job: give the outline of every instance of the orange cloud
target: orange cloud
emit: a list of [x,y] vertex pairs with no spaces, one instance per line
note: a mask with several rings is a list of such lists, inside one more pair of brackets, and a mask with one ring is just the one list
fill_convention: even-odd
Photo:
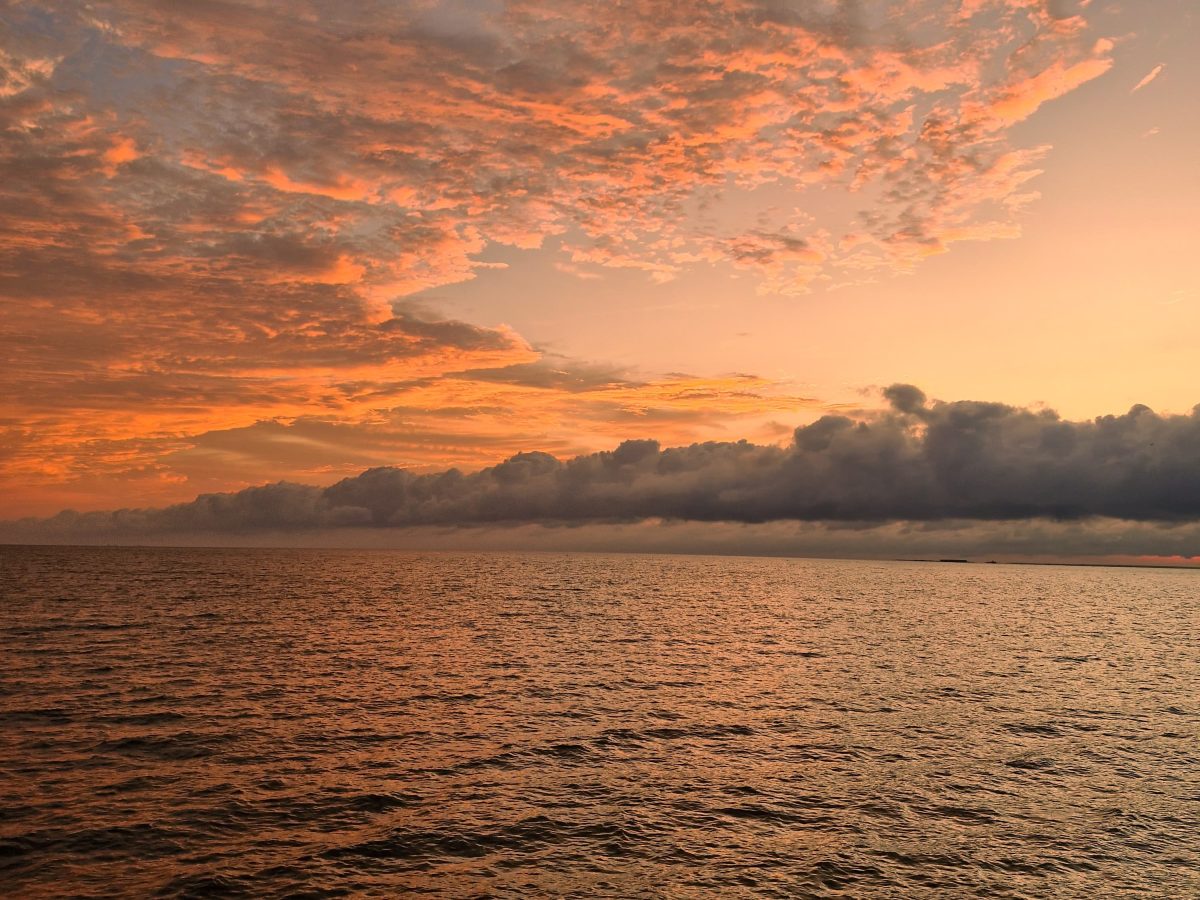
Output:
[[1071,65],[1059,60],[1043,71],[1008,88],[982,111],[982,116],[993,127],[1005,127],[1024,120],[1034,113],[1044,103],[1062,96],[1107,72],[1113,64],[1110,57],[1085,60]]
[[106,164],[105,173],[111,177],[121,165],[139,158],[142,155],[138,152],[135,142],[130,138],[117,136],[111,146],[103,152],[102,158]]
[[292,178],[279,167],[268,167],[261,178],[273,188],[284,192],[312,194],[338,200],[352,200],[363,201],[370,200],[374,194],[373,187],[369,183],[345,176],[327,181],[305,180],[297,180]]

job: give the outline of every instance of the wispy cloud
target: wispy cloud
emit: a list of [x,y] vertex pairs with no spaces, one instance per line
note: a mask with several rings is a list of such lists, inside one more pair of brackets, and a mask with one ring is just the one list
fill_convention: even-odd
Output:
[[1160,64],[1156,66],[1133,87],[1130,91],[1131,94],[1138,92],[1150,84],[1162,73],[1165,68],[1165,64]]

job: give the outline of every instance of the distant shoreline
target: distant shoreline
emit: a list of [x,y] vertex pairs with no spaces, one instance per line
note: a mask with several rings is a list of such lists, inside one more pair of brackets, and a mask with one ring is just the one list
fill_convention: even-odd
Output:
[[769,558],[780,559],[975,565],[1044,566],[1137,569],[1162,569],[1200,571],[1200,564],[1147,563],[1013,560],[997,559],[830,556],[777,553],[715,552],[709,548],[693,550],[647,550],[602,548],[508,548],[492,547],[478,548],[347,546],[300,545],[172,544],[98,543],[88,544],[0,542],[0,551],[8,549],[151,550],[212,551],[310,551],[336,553],[401,553],[443,555],[464,554],[578,554],[650,556],[703,556],[737,558]]
[[1098,562],[1094,563],[1081,562],[993,560],[950,559],[896,558],[890,561],[929,563],[953,563],[977,565],[999,564],[1003,565],[1040,566],[1059,566],[1109,568],[1160,569],[1200,570],[1200,564],[1139,563]]

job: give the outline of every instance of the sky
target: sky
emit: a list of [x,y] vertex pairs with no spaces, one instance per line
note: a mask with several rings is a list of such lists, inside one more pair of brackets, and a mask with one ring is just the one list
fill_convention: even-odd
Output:
[[[643,542],[650,527],[668,549],[733,543],[837,553],[875,546],[967,549],[1169,558],[1198,555],[1200,427],[1200,275],[1195,264],[1200,8],[1193,0],[903,0],[704,0],[690,4],[428,0],[376,2],[2,2],[0,29],[0,519],[39,518],[0,531],[12,539],[309,533],[372,542],[381,526],[410,543],[414,531],[512,523],[601,542]],[[361,481],[382,467],[387,485]]]

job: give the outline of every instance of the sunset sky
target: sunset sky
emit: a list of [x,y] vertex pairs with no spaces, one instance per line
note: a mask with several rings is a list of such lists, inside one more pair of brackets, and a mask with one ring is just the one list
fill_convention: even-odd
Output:
[[[1145,403],[1165,430],[1200,421],[1200,269],[1197,265],[1200,7],[1190,0],[903,0],[701,0],[691,3],[460,0],[5,2],[0,8],[0,519],[170,504],[278,481],[324,486],[377,466],[472,472],[523,452],[568,458],[650,438],[663,447],[745,439],[766,454],[802,441],[793,431],[828,415],[930,430],[955,401],[994,401],[1032,418],[1054,409],[1071,427]],[[1129,510],[1117,499],[1068,505],[1073,512],[1122,518]],[[938,506],[910,518],[1010,518]],[[853,510],[889,523],[911,517],[885,504]],[[895,384],[919,386],[929,401],[883,396]],[[1128,516],[1188,520],[1190,507]],[[1178,438],[1179,459],[1197,459],[1200,445]],[[718,507],[685,518],[725,520]]]

